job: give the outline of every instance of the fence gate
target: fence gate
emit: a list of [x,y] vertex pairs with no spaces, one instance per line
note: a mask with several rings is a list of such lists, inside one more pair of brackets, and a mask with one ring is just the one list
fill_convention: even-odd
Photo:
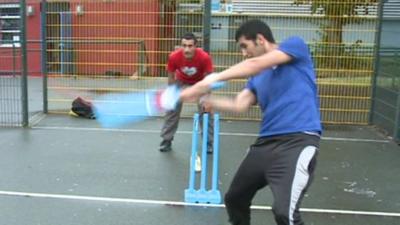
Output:
[[8,126],[12,127],[19,126],[24,126],[28,125],[28,121],[27,86],[27,76],[23,74],[24,69],[23,56],[25,43],[21,42],[25,34],[21,28],[25,26],[23,18],[25,18],[25,9],[21,10],[20,3],[18,2],[5,2],[2,0],[0,3],[0,20],[1,24],[0,29],[0,109],[0,126]]
[[375,80],[373,106],[371,116],[372,122],[387,131],[389,135],[393,137],[398,142],[400,142],[400,72],[400,45],[398,39],[400,32],[400,0],[390,0],[385,2],[383,9],[383,13],[379,44],[379,57],[377,69],[377,75]]

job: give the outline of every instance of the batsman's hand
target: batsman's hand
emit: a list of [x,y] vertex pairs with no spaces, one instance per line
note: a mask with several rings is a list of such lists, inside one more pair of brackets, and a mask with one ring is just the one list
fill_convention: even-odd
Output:
[[209,100],[209,95],[204,95],[206,96],[202,96],[199,100],[199,102],[201,106],[203,112],[210,113],[212,112],[212,105],[210,101]]
[[176,84],[176,79],[172,77],[168,77],[168,82],[167,83],[168,85],[172,85]]
[[206,76],[203,80],[202,80],[190,87],[184,89],[181,93],[180,98],[182,101],[189,102],[194,102],[198,101],[200,97],[204,95],[210,91],[212,85],[216,80],[216,78],[214,74]]

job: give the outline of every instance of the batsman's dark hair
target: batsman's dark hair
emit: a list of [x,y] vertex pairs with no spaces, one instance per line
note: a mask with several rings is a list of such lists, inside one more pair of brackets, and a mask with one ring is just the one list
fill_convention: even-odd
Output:
[[251,40],[255,41],[257,36],[257,34],[261,34],[266,40],[272,43],[275,43],[275,40],[273,36],[272,32],[270,28],[267,24],[260,20],[250,20],[245,22],[240,26],[236,32],[235,36],[235,40],[238,41],[240,37],[244,36],[247,40]]
[[187,33],[185,33],[182,37],[182,39],[189,40],[194,40],[194,43],[197,44],[197,39],[195,35],[193,33],[189,32]]

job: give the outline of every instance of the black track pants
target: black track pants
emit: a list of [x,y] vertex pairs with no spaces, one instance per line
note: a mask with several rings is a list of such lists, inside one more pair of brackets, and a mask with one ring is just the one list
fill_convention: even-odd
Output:
[[304,225],[299,213],[299,206],[307,188],[310,184],[312,180],[316,161],[317,151],[319,147],[319,136],[297,133],[287,135],[259,138],[249,149],[248,153],[239,168],[235,175],[228,191],[225,196],[225,203],[231,225],[250,225],[250,207],[252,199],[258,190],[269,185],[274,197],[273,211],[277,225]]

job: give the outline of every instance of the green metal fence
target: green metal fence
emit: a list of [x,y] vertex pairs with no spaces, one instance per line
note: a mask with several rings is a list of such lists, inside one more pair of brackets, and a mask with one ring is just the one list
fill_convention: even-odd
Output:
[[[28,126],[28,95],[26,65],[26,54],[27,50],[26,48],[25,27],[25,16],[26,12],[25,7],[20,7],[25,5],[25,1],[17,2],[10,2],[6,3],[0,1],[0,9],[0,20],[1,24],[0,43],[0,126]],[[18,39],[8,39],[9,35],[14,33],[14,29],[18,29]]]
[[[168,54],[178,46],[182,35],[187,32],[193,32],[199,37],[201,46],[210,51],[216,71],[220,71],[240,61],[242,57],[234,40],[235,31],[244,21],[255,18],[262,19],[270,25],[278,43],[292,35],[298,35],[304,38],[310,46],[316,66],[320,91],[322,118],[324,123],[343,124],[368,124],[371,99],[371,85],[373,77],[379,3],[357,4],[353,1],[331,4],[337,11],[326,11],[330,6],[321,6],[321,10],[313,11],[311,4],[300,1],[232,1],[230,5],[221,3],[217,9],[214,5],[204,4],[212,1],[190,1],[186,0],[174,1],[125,1],[121,2],[85,1],[75,1],[63,2],[48,0],[46,17],[48,69],[49,108],[50,112],[66,112],[73,96],[79,95],[91,99],[96,97],[95,89],[106,91],[140,91],[150,86],[159,87],[166,83],[165,66]],[[244,114],[223,114],[224,118],[235,119],[257,120],[261,117],[259,110],[256,106]],[[215,94],[233,96],[244,87],[246,80],[236,80]],[[126,45],[123,47],[104,43],[108,42],[141,41],[144,47]],[[197,107],[186,103],[182,115],[190,117]],[[102,46],[90,44],[77,44],[89,39],[103,42]],[[145,73],[138,73],[140,66],[147,68]],[[207,15],[206,8],[214,9]],[[145,62],[139,58],[146,58]]]
[[400,33],[400,6],[395,3],[397,1],[385,1],[384,7],[388,10],[383,10],[382,22],[380,29],[380,35],[377,41],[379,48],[379,56],[377,59],[377,67],[374,85],[374,91],[371,115],[371,122],[384,130],[388,135],[393,137],[398,142],[400,142],[400,61],[400,46],[398,40]]
[[[381,20],[382,1],[327,1],[318,5],[311,1],[292,0],[246,1],[241,0],[221,1],[219,5],[213,5],[210,0],[128,0],[122,1],[72,0],[68,1],[48,0],[40,3],[42,11],[30,17],[40,16],[42,23],[38,28],[42,31],[42,72],[44,79],[44,112],[55,113],[68,113],[73,98],[80,96],[91,100],[104,93],[111,92],[141,91],[147,88],[157,88],[166,84],[166,76],[165,67],[168,54],[179,45],[181,36],[186,32],[193,32],[199,37],[201,46],[210,52],[213,59],[215,70],[220,71],[240,61],[242,57],[234,40],[235,31],[244,21],[255,18],[261,19],[270,25],[278,43],[292,35],[299,35],[309,44],[317,72],[323,122],[327,124],[351,124],[365,125],[371,123],[371,110],[373,90],[379,96],[382,87],[381,83],[388,78],[377,77],[377,89],[372,88],[375,78],[379,28]],[[236,80],[230,82],[227,87],[216,92],[217,95],[233,96],[244,87],[246,80]],[[226,119],[260,120],[260,113],[258,107],[254,107],[246,114],[221,114]],[[183,116],[191,117],[193,112],[198,108],[194,105],[186,104],[183,111]],[[27,5],[39,2],[31,0]],[[374,101],[376,107],[379,101]],[[33,25],[28,22],[27,27]]]
[[16,64],[16,59],[20,59],[21,55],[19,49],[15,48],[15,43],[9,42],[13,47],[9,50],[0,49],[0,61],[8,59],[12,59],[12,62],[15,62],[11,70],[0,70],[0,126],[21,126],[23,118],[22,115],[23,114],[22,107],[22,90],[23,86],[20,69]]
[[381,48],[380,52],[379,69],[377,74],[374,99],[374,106],[372,110],[372,123],[381,127],[388,132],[388,135],[394,137],[395,140],[400,141],[400,66],[400,48]]

